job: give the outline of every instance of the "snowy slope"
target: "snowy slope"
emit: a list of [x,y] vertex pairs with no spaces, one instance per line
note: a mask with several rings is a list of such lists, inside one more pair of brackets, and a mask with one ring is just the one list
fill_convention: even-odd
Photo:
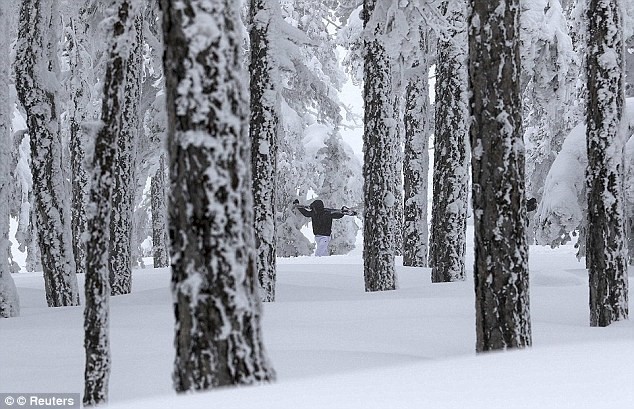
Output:
[[[275,385],[212,392],[183,397],[174,395],[171,384],[173,318],[167,270],[134,270],[133,294],[112,298],[111,334],[113,367],[110,384],[111,407],[118,408],[271,408],[485,408],[496,407],[523,408],[634,408],[634,324],[630,321],[600,329],[588,327],[587,283],[584,265],[576,261],[572,245],[558,248],[531,247],[531,305],[534,348],[524,351],[476,356],[473,281],[448,284],[430,284],[430,269],[398,267],[400,290],[370,294],[364,292],[360,254],[322,258],[306,257],[279,260],[278,302],[264,306],[264,338],[279,379]],[[82,307],[46,308],[41,273],[24,273],[14,276],[22,302],[22,317],[0,321],[0,392],[82,392],[83,386]]]

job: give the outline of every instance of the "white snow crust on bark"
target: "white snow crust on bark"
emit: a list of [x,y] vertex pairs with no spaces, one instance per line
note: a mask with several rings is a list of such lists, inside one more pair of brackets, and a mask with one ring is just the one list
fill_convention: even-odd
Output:
[[590,0],[587,11],[588,27],[587,85],[588,90],[587,127],[587,142],[588,164],[586,175],[588,206],[588,229],[586,254],[590,288],[590,326],[604,326],[628,318],[628,276],[625,227],[626,222],[623,177],[623,151],[625,140],[623,121],[624,96],[623,61],[624,46],[621,2],[616,0]]
[[242,44],[239,3],[231,0],[163,0],[164,64],[168,118],[168,140],[170,167],[170,192],[169,207],[172,266],[172,290],[175,312],[175,358],[173,378],[176,391],[180,393],[232,385],[250,385],[274,380],[275,375],[263,346],[260,323],[261,307],[258,294],[250,162],[251,146],[248,136],[247,76],[242,67]]
[[444,1],[442,10],[450,28],[439,36],[436,76],[436,91],[434,145],[433,201],[432,210],[430,265],[432,269],[432,282],[451,282],[465,279],[466,225],[467,220],[468,158],[467,152],[468,142],[468,108],[466,52],[467,44],[466,20],[467,6],[465,1]]
[[[7,318],[19,316],[20,306],[18,294],[11,273],[11,267],[9,261],[9,255],[11,243],[9,239],[9,194],[11,179],[10,173],[12,141],[11,112],[12,102],[9,96],[10,62],[5,56],[0,63],[0,95],[5,96],[0,103],[0,318]],[[0,55],[6,56],[10,55],[8,5],[5,1],[0,6]]]
[[58,19],[57,0],[23,0],[21,8],[15,66],[17,94],[26,111],[31,143],[33,186],[38,237],[45,283],[47,302],[49,306],[66,306],[79,304],[79,297],[74,256],[73,257],[69,201],[63,166],[58,94],[59,86],[59,68],[57,63],[58,29]]
[[363,167],[364,183],[364,246],[363,250],[365,287],[366,291],[376,291],[393,290],[397,287],[394,259],[395,255],[394,238],[396,223],[395,198],[393,192],[400,145],[393,143],[397,136],[396,112],[394,112],[392,67],[383,36],[386,10],[389,4],[383,0],[364,0],[364,50],[365,54],[364,79],[364,163]]

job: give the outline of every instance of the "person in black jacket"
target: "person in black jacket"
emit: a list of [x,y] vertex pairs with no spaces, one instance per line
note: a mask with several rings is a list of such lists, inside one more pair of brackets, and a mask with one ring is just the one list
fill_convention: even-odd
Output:
[[332,228],[332,220],[341,218],[346,215],[356,215],[356,212],[350,210],[343,206],[341,210],[335,209],[325,208],[323,201],[319,200],[313,201],[310,206],[305,206],[299,205],[299,201],[295,200],[294,205],[300,213],[306,217],[310,217],[312,221],[312,228],[315,236],[316,246],[315,256],[329,256],[328,247],[331,238]]

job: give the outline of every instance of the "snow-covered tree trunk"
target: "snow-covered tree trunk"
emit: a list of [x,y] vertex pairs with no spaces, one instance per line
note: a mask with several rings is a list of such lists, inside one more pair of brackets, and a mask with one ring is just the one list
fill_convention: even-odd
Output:
[[472,153],[473,209],[474,213],[475,255],[474,275],[476,307],[477,352],[531,346],[531,331],[529,311],[528,252],[526,232],[526,212],[524,192],[524,154],[521,113],[519,35],[519,0],[492,0],[488,1],[470,0],[471,12],[469,20],[469,67],[471,120],[470,135]]
[[33,183],[39,247],[40,247],[47,302],[50,307],[79,305],[79,296],[73,252],[68,194],[65,183],[62,161],[62,148],[60,131],[59,106],[57,99],[59,68],[57,64],[58,26],[57,0],[23,0],[20,11],[15,70],[17,95],[26,112],[31,144]]
[[111,225],[110,220],[112,212],[112,195],[115,182],[113,176],[118,170],[116,160],[120,142],[127,124],[124,111],[129,97],[124,93],[129,89],[127,85],[127,65],[134,57],[130,55],[134,48],[128,46],[136,37],[135,17],[138,6],[136,0],[112,0],[107,12],[111,20],[110,33],[107,44],[106,69],[103,88],[104,92],[102,101],[101,118],[102,125],[96,136],[95,142],[90,197],[91,216],[88,222],[88,230],[90,237],[87,242],[86,279],[85,287],[86,303],[84,318],[86,362],[83,404],[87,406],[103,404],[108,400],[108,385],[110,370],[109,329],[110,265],[109,261]]
[[153,267],[155,268],[169,267],[169,248],[167,222],[167,202],[165,172],[165,155],[161,155],[159,162],[159,166],[151,181],[151,196],[152,218]]
[[85,273],[85,239],[84,234],[87,228],[87,221],[86,206],[88,198],[88,173],[84,164],[86,157],[86,150],[87,138],[81,128],[82,122],[86,119],[87,107],[91,105],[89,75],[85,62],[88,26],[87,20],[89,13],[85,5],[79,8],[79,14],[70,20],[70,32],[68,50],[69,66],[70,70],[69,75],[70,100],[68,116],[70,135],[71,186],[72,192],[71,215],[71,222],[73,246],[77,274]]
[[251,78],[250,85],[251,105],[250,124],[250,137],[252,145],[251,163],[253,172],[253,184],[255,231],[257,254],[257,271],[262,292],[261,297],[263,301],[275,301],[276,266],[276,210],[275,203],[276,191],[278,134],[281,128],[279,124],[280,110],[280,97],[277,88],[280,82],[275,63],[271,41],[271,31],[275,23],[275,15],[279,20],[279,5],[276,0],[250,0],[250,36],[251,56],[249,69]]
[[433,128],[432,119],[433,114],[429,96],[430,45],[429,40],[430,33],[426,27],[420,27],[420,49],[412,69],[413,73],[406,87],[404,118],[405,134],[405,146],[403,170],[404,176],[404,207],[403,248],[403,262],[405,266],[427,267],[428,247],[429,243],[427,219],[428,205],[427,201],[428,192],[429,152],[428,146],[429,138]]
[[6,56],[10,55],[9,21],[8,16],[9,10],[7,2],[1,2],[0,7],[0,54],[5,56],[0,62],[0,95],[4,96],[0,103],[0,318],[6,318],[18,316],[20,311],[18,294],[12,277],[9,261],[10,244],[9,237],[9,194],[12,179],[10,174],[11,158],[11,150],[13,146],[13,141],[11,123],[11,116],[12,103],[9,97],[10,63]]
[[588,208],[588,228],[586,253],[590,290],[590,326],[605,326],[628,317],[628,277],[625,244],[625,226],[623,176],[623,149],[625,141],[621,124],[624,103],[623,58],[624,51],[621,2],[614,0],[590,0],[587,12],[589,23],[587,65],[588,104],[587,109],[587,142],[588,164],[586,173]]
[[248,80],[242,66],[240,3],[232,0],[162,0],[164,47],[164,66],[168,120],[168,141],[170,168],[169,228],[172,263],[172,290],[176,318],[175,333],[176,354],[173,378],[176,392],[184,392],[233,385],[254,384],[272,380],[275,375],[264,350],[260,325],[261,307],[259,298],[253,220],[250,161],[251,149],[247,130],[248,108],[246,84]]
[[129,56],[125,68],[125,99],[122,109],[121,135],[117,140],[118,146],[114,166],[112,196],[112,216],[110,220],[110,250],[109,255],[111,295],[130,294],[132,283],[132,230],[134,207],[135,189],[134,176],[137,140],[138,140],[140,110],[143,37],[143,12],[139,9],[133,17],[134,21],[134,30],[128,37]]
[[447,32],[442,34],[438,41],[435,96],[436,95],[435,109],[433,193],[431,235],[430,265],[432,269],[432,282],[451,282],[465,279],[465,266],[468,172],[467,159],[467,138],[468,126],[466,50],[467,46],[467,35],[465,25],[467,7],[466,0],[444,1],[441,9],[449,24]]
[[392,231],[394,256],[403,256],[404,224],[404,194],[403,177],[404,155],[405,128],[404,125],[404,106],[405,100],[399,87],[393,88],[393,98],[395,121],[394,139],[392,143],[394,147],[395,160],[392,164],[393,168],[389,173],[395,176],[392,186],[392,194],[394,198],[394,205],[393,209],[394,219],[394,223]]
[[396,136],[396,121],[392,96],[392,77],[391,64],[382,35],[384,31],[384,18],[386,3],[382,0],[364,0],[363,7],[365,37],[364,42],[364,133],[363,137],[364,149],[364,163],[363,167],[364,185],[364,246],[363,250],[365,287],[365,291],[379,291],[396,289],[396,280],[394,256],[394,233],[396,221],[395,208],[396,199],[393,193],[393,187],[396,180],[397,149],[401,148],[395,144]]

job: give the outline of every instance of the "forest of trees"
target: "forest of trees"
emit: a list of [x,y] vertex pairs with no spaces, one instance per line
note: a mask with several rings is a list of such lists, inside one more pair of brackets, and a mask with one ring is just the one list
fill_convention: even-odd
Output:
[[[588,271],[590,326],[604,326],[628,318],[628,264],[634,264],[634,108],[629,50],[634,38],[634,2],[614,0],[278,0],[3,0],[0,4],[0,52],[7,56],[0,64],[0,180],[0,317],[19,316],[19,296],[12,277],[19,269],[11,254],[12,240],[28,253],[26,270],[43,272],[48,307],[80,305],[77,274],[85,274],[85,406],[107,402],[111,359],[109,345],[109,297],[134,292],[134,270],[146,255],[154,258],[154,267],[171,267],[175,356],[172,378],[177,392],[270,382],[276,378],[261,335],[262,302],[275,302],[276,258],[310,255],[314,246],[301,232],[307,221],[294,210],[293,202],[320,199],[329,204],[359,209],[359,219],[347,218],[335,226],[329,253],[342,255],[353,249],[358,230],[362,230],[365,292],[397,290],[396,259],[402,255],[404,266],[429,267],[433,283],[466,280],[466,229],[469,218],[474,230],[477,352],[526,347],[532,345],[528,261],[530,244],[557,246],[578,235],[579,257],[584,257]],[[356,116],[338,95],[348,77],[363,90],[364,116]],[[364,127],[362,165],[342,135],[351,124]],[[24,118],[28,129],[16,129],[14,117]],[[17,223],[16,237],[9,237],[9,219]],[[527,211],[527,199],[536,198],[537,211]]]

